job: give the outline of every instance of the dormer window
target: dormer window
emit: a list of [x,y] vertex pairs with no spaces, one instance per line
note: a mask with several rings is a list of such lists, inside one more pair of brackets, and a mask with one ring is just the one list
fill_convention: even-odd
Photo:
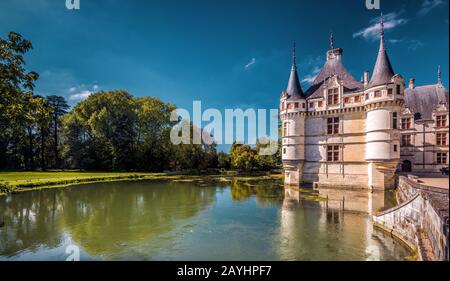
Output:
[[338,88],[336,88],[328,90],[328,105],[335,105],[339,104],[339,93]]
[[441,116],[436,116],[436,127],[441,128],[446,127],[447,123],[447,116],[445,115],[439,115]]
[[404,129],[410,129],[411,127],[411,118],[402,118],[401,123],[401,128]]

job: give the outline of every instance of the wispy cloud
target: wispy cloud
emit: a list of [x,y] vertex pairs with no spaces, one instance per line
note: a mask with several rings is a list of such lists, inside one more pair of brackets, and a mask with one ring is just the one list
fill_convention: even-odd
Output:
[[69,99],[72,101],[82,101],[86,99],[93,93],[92,91],[84,90],[84,91],[71,95]]
[[391,39],[387,41],[390,43],[395,44],[400,43],[405,41],[401,39]]
[[426,15],[427,14],[432,10],[437,7],[444,4],[445,2],[442,0],[424,0],[422,3],[421,7],[417,14],[420,16]]
[[78,86],[69,88],[68,91],[70,93],[69,100],[74,101],[82,101],[86,99],[93,93],[99,90],[101,88],[96,84],[91,86],[83,84]]
[[250,62],[249,62],[245,65],[245,69],[248,69],[249,68],[256,63],[256,59],[254,58],[252,58]]
[[406,43],[408,43],[408,50],[413,51],[414,51],[424,46],[424,43],[418,40],[410,40]]
[[316,78],[319,73],[321,69],[317,66],[316,65],[310,74],[306,75],[304,79],[302,79],[302,83],[305,83],[312,84]]
[[[371,20],[369,26],[353,34],[354,38],[358,37],[362,37],[367,40],[375,40],[379,38],[381,27],[380,20],[378,17]],[[402,13],[403,15],[403,11],[397,12],[399,13],[394,12],[384,15],[384,29],[387,30],[393,29],[408,22],[408,19],[400,17]]]

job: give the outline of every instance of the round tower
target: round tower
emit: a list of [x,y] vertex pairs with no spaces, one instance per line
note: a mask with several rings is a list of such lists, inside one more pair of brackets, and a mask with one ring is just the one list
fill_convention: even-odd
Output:
[[293,55],[292,54],[293,59],[291,72],[288,84],[287,90],[282,92],[280,102],[280,115],[282,123],[282,160],[284,168],[285,183],[289,185],[298,185],[302,182],[303,166],[305,158],[305,151],[304,147],[305,139],[305,125],[306,99],[302,90],[299,80],[296,63],[296,52],[294,44]]
[[364,91],[365,96],[364,103],[366,111],[366,124],[365,128],[366,140],[365,158],[368,163],[368,187],[374,189],[385,189],[394,188],[395,180],[395,172],[400,160],[400,138],[399,125],[401,109],[403,105],[404,89],[404,82],[403,77],[399,75],[395,75],[385,47],[383,14],[381,16],[381,34],[380,47],[377,59],[371,79]]

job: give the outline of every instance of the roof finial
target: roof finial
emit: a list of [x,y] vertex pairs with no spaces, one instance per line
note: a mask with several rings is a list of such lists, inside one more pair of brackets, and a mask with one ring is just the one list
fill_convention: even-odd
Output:
[[385,41],[384,38],[384,17],[382,12],[381,11],[380,27],[380,31],[381,43],[384,50],[385,45],[384,47],[384,45]]
[[442,66],[438,65],[438,84],[442,84],[441,75],[441,67]]
[[332,51],[334,48],[334,36],[332,31],[331,30],[330,37],[330,47]]
[[293,45],[292,58],[293,62],[293,66],[296,67],[296,42],[294,41]]

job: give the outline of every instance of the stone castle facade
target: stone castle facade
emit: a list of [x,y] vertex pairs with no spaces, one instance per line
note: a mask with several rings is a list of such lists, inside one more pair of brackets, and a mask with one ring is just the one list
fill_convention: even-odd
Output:
[[280,114],[282,125],[282,157],[286,184],[297,185],[304,183],[323,185],[378,189],[393,188],[395,183],[395,172],[402,170],[406,172],[437,172],[448,164],[448,94],[440,80],[440,72],[437,84],[416,88],[412,79],[407,87],[401,74],[395,74],[385,47],[383,19],[381,21],[380,46],[375,66],[370,80],[368,71],[364,73],[362,81],[357,81],[345,68],[342,61],[343,49],[333,47],[333,38],[331,37],[331,48],[326,54],[326,63],[308,90],[304,92],[300,84],[296,64],[295,47],[293,55],[293,63],[287,90],[282,92],[280,102]]

